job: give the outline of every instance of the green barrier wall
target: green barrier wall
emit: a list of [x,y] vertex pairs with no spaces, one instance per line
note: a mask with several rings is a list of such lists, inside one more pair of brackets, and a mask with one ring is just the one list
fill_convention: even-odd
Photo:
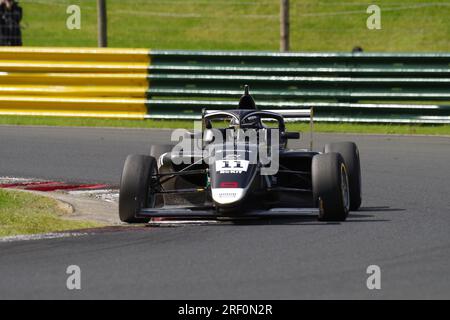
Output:
[[160,51],[150,51],[151,63],[149,70],[149,88],[147,92],[149,117],[156,118],[198,118],[202,108],[226,109],[235,107],[245,84],[249,85],[258,105],[265,108],[298,108],[311,106],[315,108],[315,119],[319,121],[418,123],[450,123],[450,54],[313,53],[236,52]]

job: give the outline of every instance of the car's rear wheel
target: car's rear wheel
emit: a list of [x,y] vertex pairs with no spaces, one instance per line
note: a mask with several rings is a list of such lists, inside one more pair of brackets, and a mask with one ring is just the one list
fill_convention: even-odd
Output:
[[171,152],[174,146],[172,145],[151,145],[150,150],[150,156],[154,157],[158,162],[160,156],[166,153]]
[[354,211],[358,210],[361,205],[362,200],[361,193],[361,172],[359,152],[358,148],[355,143],[351,142],[341,142],[337,143],[332,143],[325,145],[324,153],[335,152],[341,154],[344,160],[348,174],[350,194],[350,210]]
[[129,155],[125,162],[122,174],[120,186],[119,203],[119,216],[121,221],[129,223],[144,223],[150,220],[147,218],[137,218],[136,215],[142,208],[151,208],[155,207],[156,197],[155,192],[156,180],[155,176],[158,172],[157,164],[154,157],[143,155]]
[[320,211],[319,216],[319,220],[328,221],[343,221],[347,218],[350,207],[349,182],[346,167],[343,159],[341,155],[337,153],[327,153],[314,156],[312,162],[312,182],[314,203],[319,207]]

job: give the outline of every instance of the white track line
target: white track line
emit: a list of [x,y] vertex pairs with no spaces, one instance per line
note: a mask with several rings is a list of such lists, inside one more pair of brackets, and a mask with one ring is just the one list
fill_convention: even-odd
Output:
[[209,225],[221,223],[221,221],[215,220],[162,220],[160,221],[152,221],[148,222],[149,227],[150,226],[161,227],[171,227],[189,225]]
[[0,183],[18,183],[35,182],[41,182],[42,180],[35,179],[31,178],[26,178],[8,177],[0,177]]
[[0,238],[0,243],[16,242],[23,241],[34,241],[39,240],[54,239],[63,238],[76,237],[85,236],[89,234],[87,233],[73,232],[68,232],[66,233],[47,233],[43,234],[25,235],[12,236],[4,237]]
[[93,189],[89,190],[78,190],[70,191],[67,193],[74,195],[93,194],[112,194],[112,195],[117,193],[118,195],[118,190],[108,189]]

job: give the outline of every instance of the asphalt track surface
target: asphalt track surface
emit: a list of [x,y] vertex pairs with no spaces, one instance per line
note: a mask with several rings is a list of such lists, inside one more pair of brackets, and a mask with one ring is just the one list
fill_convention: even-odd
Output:
[[[352,140],[358,143],[361,154],[363,177],[363,206],[361,211],[353,213],[345,223],[323,223],[307,217],[295,220],[274,220],[238,225],[231,224],[169,228],[139,228],[100,232],[82,237],[7,243],[0,243],[0,299],[31,298],[55,298],[60,299],[83,298],[194,299],[270,299],[361,298],[365,299],[396,298],[450,299],[450,137],[416,137],[322,134],[316,136],[316,147],[321,148],[326,141]],[[169,142],[169,131],[161,130],[0,127],[0,176],[36,177],[72,181],[118,183],[123,161],[128,153],[147,153],[149,143]],[[66,290],[66,267],[74,264],[82,269],[82,289],[77,291]],[[381,269],[381,290],[368,290],[366,286],[366,267],[377,264]]]

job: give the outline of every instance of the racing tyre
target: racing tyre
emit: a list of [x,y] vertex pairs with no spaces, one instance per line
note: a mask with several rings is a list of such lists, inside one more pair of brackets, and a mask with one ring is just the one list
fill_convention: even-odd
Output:
[[354,211],[358,210],[361,205],[362,200],[361,193],[361,173],[359,152],[358,148],[355,143],[351,142],[340,142],[338,143],[332,143],[325,145],[325,153],[335,152],[341,154],[344,160],[347,169],[349,182],[350,198],[350,210]]
[[150,220],[147,218],[136,218],[135,215],[143,208],[150,208],[155,207],[156,196],[154,193],[154,178],[151,176],[158,173],[157,163],[154,157],[143,155],[129,155],[125,162],[121,178],[119,200],[119,216],[121,221],[129,223],[144,223]]
[[314,203],[319,207],[320,211],[319,216],[319,220],[326,221],[343,221],[347,218],[350,204],[349,185],[348,177],[346,167],[343,159],[341,155],[337,153],[327,153],[314,156],[312,162],[312,182]]

